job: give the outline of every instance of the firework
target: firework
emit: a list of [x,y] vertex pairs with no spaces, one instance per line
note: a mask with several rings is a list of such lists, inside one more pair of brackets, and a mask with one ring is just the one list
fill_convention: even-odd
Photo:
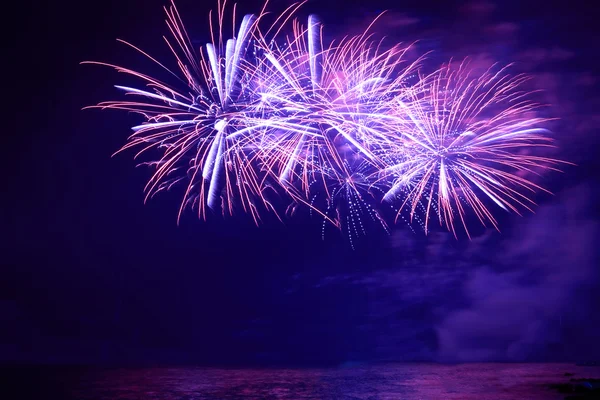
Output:
[[[264,171],[296,201],[306,205],[323,217],[323,231],[329,222],[346,232],[352,245],[352,238],[366,233],[364,228],[370,220],[387,230],[387,226],[379,214],[369,178],[386,165],[382,158],[382,145],[399,129],[398,117],[393,115],[394,105],[400,98],[407,102],[408,78],[415,75],[420,58],[412,62],[405,61],[404,56],[409,47],[396,45],[384,50],[381,43],[371,40],[370,27],[362,34],[325,46],[322,42],[321,26],[316,16],[310,16],[306,28],[294,20],[285,44],[275,47],[269,42],[258,43],[262,57],[258,67],[261,87],[257,88],[263,100],[260,108],[279,124],[278,128],[267,130],[261,138],[269,143],[259,155]],[[298,127],[286,130],[285,126]]]
[[146,120],[143,124],[133,127],[134,132],[129,141],[120,151],[132,148],[141,148],[135,157],[151,150],[157,150],[162,153],[160,160],[147,163],[157,169],[146,186],[147,198],[180,182],[185,182],[187,186],[179,213],[179,217],[186,206],[197,207],[203,217],[207,208],[218,209],[231,213],[235,203],[241,204],[242,209],[257,219],[258,215],[255,199],[259,199],[268,209],[271,205],[261,193],[259,171],[252,167],[248,138],[266,125],[273,125],[271,121],[248,118],[255,104],[260,101],[249,88],[253,71],[247,56],[250,41],[259,18],[246,14],[238,28],[236,37],[225,40],[223,36],[224,4],[218,3],[216,16],[209,14],[212,41],[201,48],[200,55],[194,49],[174,4],[165,9],[171,39],[165,39],[176,60],[179,70],[176,74],[145,52],[131,45],[175,78],[178,85],[170,85],[148,75],[129,69],[102,63],[140,79],[146,84],[144,89],[122,86],[115,86],[136,99],[129,101],[113,101],[101,103],[96,107],[127,110],[142,114]]
[[398,100],[397,113],[408,118],[399,138],[390,147],[390,152],[397,155],[398,161],[381,170],[381,174],[393,183],[383,198],[387,201],[399,202],[410,210],[411,218],[420,209],[424,211],[425,231],[432,216],[456,234],[454,221],[458,218],[468,234],[465,216],[467,209],[471,209],[482,224],[490,223],[497,229],[497,223],[488,205],[489,201],[507,211],[519,212],[519,208],[530,209],[534,203],[528,195],[542,188],[528,179],[528,175],[537,174],[544,169],[553,169],[560,161],[535,155],[535,149],[553,146],[543,126],[548,120],[536,116],[537,104],[528,99],[531,94],[522,88],[528,77],[521,75],[512,77],[506,73],[506,68],[491,68],[477,75],[467,60],[459,64],[448,64],[420,82],[428,89],[415,92],[410,108]]
[[101,103],[96,107],[132,111],[143,115],[145,122],[134,127],[129,141],[121,150],[139,148],[136,157],[148,152],[160,153],[157,161],[144,163],[156,168],[146,187],[147,198],[180,182],[186,185],[178,219],[186,207],[196,208],[203,219],[208,208],[231,214],[239,207],[259,223],[261,210],[273,211],[279,217],[278,205],[285,201],[304,205],[323,218],[323,236],[329,224],[345,232],[352,248],[357,237],[367,234],[368,226],[375,225],[389,231],[381,209],[389,207],[411,223],[418,222],[427,233],[434,218],[456,235],[457,219],[468,234],[467,215],[470,210],[484,225],[498,226],[491,209],[492,204],[508,211],[531,209],[533,202],[528,194],[541,189],[530,177],[544,169],[555,169],[558,161],[535,154],[536,149],[553,146],[543,126],[548,120],[535,116],[538,106],[529,99],[531,94],[522,89],[527,77],[520,75],[512,77],[498,67],[477,74],[466,62],[446,65],[430,75],[421,74],[422,57],[407,62],[407,47],[398,44],[387,47],[373,38],[372,23],[363,33],[324,45],[321,22],[312,14],[304,27],[295,16],[302,3],[294,3],[266,25],[266,4],[258,15],[245,15],[238,27],[233,6],[232,38],[224,38],[225,3],[218,2],[216,13],[209,14],[211,41],[195,52],[174,4],[165,9],[171,37],[165,39],[178,65],[177,73],[131,44],[173,78],[173,85],[134,70],[106,64],[143,82],[144,87],[115,86],[133,100]]

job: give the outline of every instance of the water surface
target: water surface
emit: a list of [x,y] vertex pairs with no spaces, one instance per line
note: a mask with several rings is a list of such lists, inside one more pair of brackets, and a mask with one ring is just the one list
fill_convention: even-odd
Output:
[[[328,369],[220,369],[183,367],[179,368],[97,368],[53,369],[50,373],[42,371],[47,387],[44,398],[55,398],[52,391],[60,389],[61,398],[84,400],[159,400],[252,399],[465,399],[518,399],[541,400],[564,399],[565,395],[549,387],[548,384],[567,383],[572,378],[600,378],[600,367],[582,367],[571,364],[500,364],[484,363],[480,364],[446,365],[432,364],[398,364]],[[571,372],[572,377],[564,375]]]

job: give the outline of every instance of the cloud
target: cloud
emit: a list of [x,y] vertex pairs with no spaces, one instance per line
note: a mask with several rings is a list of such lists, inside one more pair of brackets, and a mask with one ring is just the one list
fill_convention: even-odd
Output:
[[396,257],[386,265],[371,265],[372,271],[322,277],[316,286],[322,290],[337,286],[358,287],[368,291],[367,315],[361,323],[361,330],[374,340],[371,358],[387,360],[435,360],[447,362],[483,361],[568,360],[584,358],[593,344],[594,329],[599,330],[585,321],[592,313],[593,295],[585,296],[600,289],[594,264],[595,242],[599,232],[599,221],[589,218],[594,202],[593,192],[586,183],[564,191],[551,202],[538,208],[537,213],[514,218],[512,228],[502,233],[488,231],[470,241],[457,240],[447,232],[435,232],[426,238],[407,229],[399,229],[389,238]]
[[537,48],[529,48],[520,52],[515,55],[515,60],[523,64],[526,69],[532,70],[541,66],[547,68],[550,63],[559,63],[571,60],[575,57],[575,53],[567,49],[560,47],[553,47],[549,48],[539,47]]
[[460,9],[466,14],[472,16],[477,16],[484,17],[492,14],[497,7],[493,2],[485,1],[471,1],[473,2],[468,2],[463,5]]
[[505,39],[512,38],[519,33],[520,29],[519,25],[515,23],[505,22],[500,23],[488,25],[490,26],[486,28],[486,33],[490,35],[495,37]]
[[377,30],[382,30],[386,33],[390,29],[401,29],[414,26],[420,23],[421,21],[419,18],[403,13],[392,11],[388,11],[380,17],[377,23]]
[[489,263],[473,268],[462,287],[469,305],[452,311],[445,315],[436,328],[439,341],[439,359],[446,361],[502,360],[513,361],[537,359],[543,354],[550,357],[566,359],[585,356],[584,347],[593,343],[563,343],[564,332],[569,330],[568,324],[577,324],[578,329],[595,329],[571,317],[571,309],[575,303],[591,312],[591,306],[575,301],[579,290],[598,275],[593,267],[599,221],[589,219],[591,192],[587,186],[580,186],[565,191],[557,201],[541,208],[537,214],[524,221],[496,246],[480,246],[475,252],[491,252]]

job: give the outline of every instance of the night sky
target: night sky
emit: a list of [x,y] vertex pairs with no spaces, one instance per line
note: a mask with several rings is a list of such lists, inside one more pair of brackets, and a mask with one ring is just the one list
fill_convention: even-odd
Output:
[[[326,38],[359,32],[379,11],[390,9],[377,28],[393,40],[416,43],[417,52],[434,51],[428,64],[431,71],[447,59],[471,56],[476,64],[496,60],[533,74],[532,86],[544,89],[541,100],[551,105],[548,113],[559,118],[550,126],[560,148],[552,155],[577,164],[539,178],[555,195],[537,194],[536,214],[512,215],[497,210],[501,233],[478,228],[471,242],[438,229],[428,236],[401,223],[388,235],[374,233],[354,251],[333,231],[322,242],[319,219],[298,218],[280,223],[269,218],[258,228],[244,215],[200,221],[188,211],[178,227],[176,219],[182,188],[160,195],[143,205],[143,187],[151,171],[135,164],[129,152],[110,158],[125,142],[130,126],[142,121],[134,114],[80,109],[119,96],[113,84],[133,84],[131,79],[105,68],[78,64],[86,60],[112,62],[142,71],[161,74],[153,64],[114,39],[122,38],[171,63],[162,35],[167,34],[162,7],[167,0],[112,1],[21,3],[21,14],[4,16],[21,22],[12,35],[17,41],[7,64],[14,72],[4,74],[10,106],[6,116],[15,123],[4,129],[3,238],[0,295],[0,362],[58,363],[189,363],[217,365],[314,365],[385,361],[576,361],[600,358],[600,348],[593,340],[600,337],[599,176],[600,93],[598,23],[591,2],[506,1],[465,3],[458,1],[358,1],[338,3],[329,0],[309,2],[300,14],[319,13],[325,26]],[[207,13],[213,2],[180,0],[176,3],[196,46],[208,40]],[[254,11],[261,3],[243,2],[242,11]],[[283,7],[284,1],[274,1],[274,8]]]

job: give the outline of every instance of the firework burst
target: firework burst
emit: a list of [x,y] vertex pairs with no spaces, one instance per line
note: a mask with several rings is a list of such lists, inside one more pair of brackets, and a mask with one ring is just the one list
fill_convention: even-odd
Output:
[[347,165],[346,155],[351,153],[369,162],[374,171],[385,165],[377,154],[382,145],[398,128],[397,117],[392,115],[393,103],[406,97],[408,77],[415,74],[420,59],[410,63],[405,61],[404,56],[408,48],[399,45],[383,50],[380,42],[372,41],[368,32],[326,46],[322,45],[320,24],[316,16],[310,16],[306,29],[297,21],[293,21],[292,34],[283,46],[271,46],[264,43],[261,50],[263,57],[260,67],[262,107],[280,125],[264,134],[272,145],[261,156],[263,167],[298,201],[308,201],[310,188],[318,178],[327,181],[331,171],[342,171]]
[[248,60],[247,52],[259,18],[252,15],[244,16],[235,37],[225,40],[223,36],[224,15],[226,3],[218,4],[216,15],[211,12],[209,16],[212,41],[201,48],[199,53],[195,52],[174,4],[165,10],[171,38],[164,38],[176,60],[179,70],[176,74],[145,52],[124,41],[176,78],[178,85],[169,85],[151,76],[118,66],[102,63],[141,80],[146,84],[144,89],[122,86],[115,86],[136,99],[129,101],[113,101],[101,103],[96,107],[131,111],[141,114],[147,121],[135,127],[129,141],[120,151],[135,148],[140,149],[135,158],[152,149],[162,153],[161,159],[147,164],[156,168],[146,187],[147,198],[180,182],[187,184],[178,219],[186,206],[197,207],[200,215],[205,217],[207,208],[233,213],[234,204],[238,204],[257,221],[259,217],[256,198],[268,208],[273,208],[261,192],[259,171],[251,164],[253,146],[248,144],[256,133],[272,122],[248,117],[260,100],[249,87],[255,69]]
[[534,203],[528,195],[538,190],[545,190],[526,177],[531,174],[537,174],[544,169],[554,169],[560,162],[554,159],[535,155],[533,150],[553,146],[543,125],[549,120],[535,116],[539,105],[529,100],[531,94],[522,88],[528,77],[521,75],[512,77],[506,73],[506,68],[493,68],[476,75],[467,60],[457,65],[448,64],[420,82],[428,89],[416,92],[410,109],[399,101],[397,112],[403,116],[407,115],[409,121],[401,131],[401,139],[393,142],[390,150],[400,161],[384,168],[381,173],[393,183],[383,198],[388,201],[399,202],[410,210],[411,218],[420,209],[425,212],[425,232],[431,216],[436,215],[440,222],[456,234],[454,221],[458,218],[468,234],[465,216],[467,209],[471,209],[482,224],[490,223],[497,229],[497,223],[488,205],[487,200],[507,211],[519,212],[519,208],[530,209]]

